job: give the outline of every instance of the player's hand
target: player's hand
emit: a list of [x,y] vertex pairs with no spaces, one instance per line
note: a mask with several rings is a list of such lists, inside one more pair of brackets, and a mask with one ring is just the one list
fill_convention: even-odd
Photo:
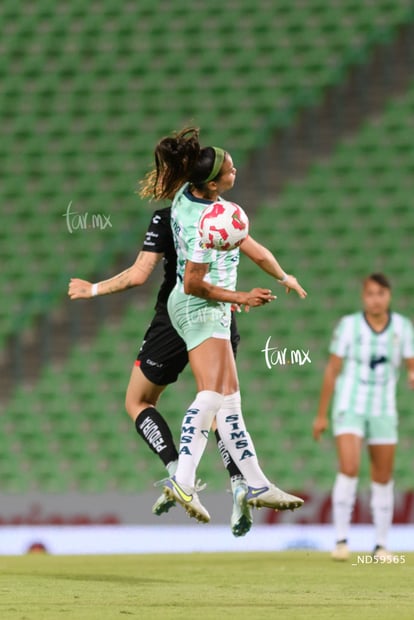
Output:
[[77,278],[71,278],[68,288],[68,294],[71,299],[86,299],[92,297],[92,283],[88,281]]
[[410,371],[408,374],[408,384],[411,389],[414,389],[414,371]]
[[324,418],[316,417],[314,421],[313,422],[313,438],[317,441],[319,441],[324,431],[328,428],[329,424],[328,418]]
[[286,287],[286,292],[288,293],[292,290],[296,291],[298,295],[302,298],[306,298],[307,294],[307,293],[302,287],[295,277],[292,275],[287,274],[287,279],[285,282],[281,282],[282,285]]
[[242,311],[242,310],[239,304],[231,304],[231,311],[234,312],[241,313]]
[[276,299],[276,296],[271,293],[273,292],[269,289],[259,288],[253,288],[249,293],[245,293],[245,301],[242,302],[245,311],[248,312],[251,307],[256,307],[264,305]]

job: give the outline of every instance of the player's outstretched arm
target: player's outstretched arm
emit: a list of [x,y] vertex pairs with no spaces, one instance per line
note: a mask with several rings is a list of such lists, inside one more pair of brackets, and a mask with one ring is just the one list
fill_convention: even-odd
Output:
[[295,276],[286,274],[272,253],[265,247],[256,241],[249,235],[247,236],[240,246],[240,250],[254,262],[264,271],[273,277],[286,288],[287,293],[294,289],[301,298],[305,298],[307,294],[297,280]]
[[136,261],[132,266],[110,278],[94,284],[88,281],[77,278],[71,278],[68,288],[68,294],[71,299],[85,299],[90,298],[96,295],[105,295],[123,291],[130,288],[142,285],[146,282],[163,255],[164,254],[160,253],[141,251],[138,255]]

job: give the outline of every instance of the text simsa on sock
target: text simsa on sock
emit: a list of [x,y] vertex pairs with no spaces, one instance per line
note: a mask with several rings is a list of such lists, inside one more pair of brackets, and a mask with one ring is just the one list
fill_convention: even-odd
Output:
[[224,397],[223,404],[216,416],[217,426],[221,437],[232,458],[249,485],[256,487],[260,487],[270,484],[260,467],[253,442],[246,428],[241,409],[241,402],[240,391]]
[[180,483],[191,487],[194,486],[196,470],[207,443],[209,431],[214,418],[219,410],[223,400],[223,396],[216,392],[208,390],[203,390],[198,393],[195,399],[188,409],[184,417],[182,425],[179,452],[179,461],[175,476]]

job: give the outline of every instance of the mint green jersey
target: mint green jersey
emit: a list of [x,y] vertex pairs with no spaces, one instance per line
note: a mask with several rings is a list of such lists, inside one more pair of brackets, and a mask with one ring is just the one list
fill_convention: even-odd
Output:
[[239,262],[239,248],[228,251],[219,251],[201,248],[200,237],[198,230],[198,222],[203,209],[213,201],[197,199],[190,192],[186,183],[177,193],[173,200],[171,214],[171,223],[177,257],[177,285],[182,293],[185,267],[187,260],[197,263],[209,263],[210,267],[205,280],[214,285],[231,290],[235,290],[237,281],[237,270]]
[[411,321],[398,313],[392,312],[387,325],[380,333],[376,332],[371,328],[362,312],[358,312],[342,318],[336,328],[330,347],[330,352],[344,359],[343,368],[336,382],[333,409],[334,415],[341,412],[349,412],[362,415],[377,416],[385,415],[392,416],[396,415],[396,386],[399,374],[399,368],[403,359],[414,358],[414,333]]

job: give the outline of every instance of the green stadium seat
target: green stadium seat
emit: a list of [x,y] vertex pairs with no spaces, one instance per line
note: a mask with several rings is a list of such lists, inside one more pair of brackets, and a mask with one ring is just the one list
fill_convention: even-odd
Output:
[[[148,220],[148,208],[132,196],[136,183],[151,163],[155,140],[186,122],[200,123],[204,140],[232,144],[239,168],[254,149],[265,145],[271,130],[292,125],[299,110],[316,105],[328,88],[341,82],[352,65],[366,61],[376,43],[390,41],[399,25],[414,22],[411,3],[404,0],[365,3],[289,0],[255,5],[244,0],[235,7],[216,3],[215,9],[202,5],[191,11],[183,0],[157,6],[148,1],[122,8],[109,1],[98,11],[77,0],[58,10],[52,0],[41,0],[29,15],[21,14],[10,0],[4,2],[1,10],[4,23],[4,51],[0,64],[3,85],[0,190],[6,235],[0,231],[0,253],[8,268],[2,272],[1,339],[26,328],[39,312],[50,312],[67,294],[59,279],[63,269],[84,278],[111,269],[122,250],[141,237]],[[413,161],[410,122],[414,108],[413,86],[400,101],[389,105],[382,116],[339,146],[329,162],[311,168],[302,181],[289,184],[273,204],[261,204],[252,218],[254,236],[269,246],[309,288],[309,299],[303,303],[279,293],[275,306],[239,320],[243,337],[239,358],[244,407],[265,468],[294,487],[299,480],[331,487],[327,464],[335,462],[331,443],[322,453],[309,440],[309,416],[313,415],[331,331],[339,315],[354,309],[356,283],[370,268],[385,268],[396,281],[396,302],[411,303],[412,284],[406,258],[411,250],[414,225],[411,206]],[[1,488],[19,492],[34,488],[52,492],[74,489],[86,492],[120,489],[133,492],[151,488],[153,480],[163,475],[162,467],[140,441],[122,408],[127,378],[145,320],[133,307],[118,326],[102,330],[91,347],[74,346],[72,357],[58,370],[47,367],[32,391],[17,391],[7,406],[3,444],[15,446],[0,457]],[[261,349],[270,334],[287,347],[311,347],[312,365],[307,369],[266,369]],[[95,236],[83,231],[70,235],[63,216],[70,200],[78,211],[112,214],[113,229]],[[177,435],[185,406],[195,394],[194,381],[189,373],[160,399]],[[214,489],[223,487],[223,473],[213,444],[205,469]],[[259,279],[255,267],[242,260],[240,282],[254,287]],[[33,281],[47,283],[48,291],[32,298]],[[409,447],[405,446],[398,471],[402,478],[407,469]],[[402,407],[409,411],[409,397],[403,392]],[[132,358],[123,367],[126,351]],[[17,63],[21,70],[9,72]],[[277,224],[269,231],[269,220]]]

